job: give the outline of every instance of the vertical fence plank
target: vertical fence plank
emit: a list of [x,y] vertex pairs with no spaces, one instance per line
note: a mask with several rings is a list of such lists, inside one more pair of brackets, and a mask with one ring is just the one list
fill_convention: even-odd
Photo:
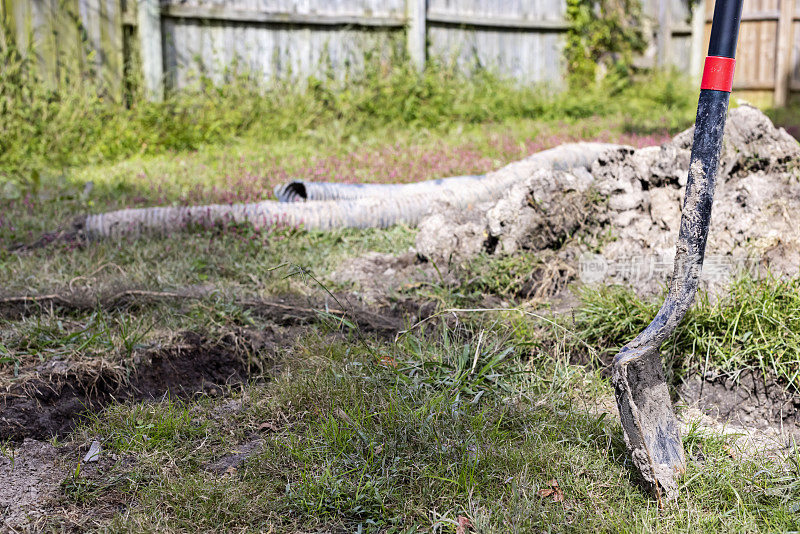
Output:
[[144,86],[148,98],[157,101],[163,99],[164,84],[163,75],[163,63],[160,0],[138,0],[138,27]]
[[775,68],[774,106],[785,106],[787,103],[790,89],[791,73],[791,65],[790,58],[793,46],[793,41],[794,33],[793,28],[794,0],[780,0],[780,12],[778,25],[777,46]]
[[689,74],[695,79],[699,81],[701,77],[704,59],[707,51],[705,49],[704,33],[706,12],[706,0],[701,0],[694,5],[691,22],[690,69]]
[[658,7],[658,21],[659,25],[657,37],[657,61],[659,66],[663,68],[672,65],[672,21],[671,4],[670,0],[660,0]]
[[420,71],[424,69],[426,58],[426,42],[427,32],[426,28],[427,10],[427,0],[406,0],[407,22],[407,50],[411,61],[416,68]]

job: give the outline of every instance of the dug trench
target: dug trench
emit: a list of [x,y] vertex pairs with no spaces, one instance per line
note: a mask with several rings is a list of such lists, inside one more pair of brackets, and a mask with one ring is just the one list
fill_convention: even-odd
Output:
[[[381,339],[389,339],[406,326],[432,310],[432,305],[408,300],[372,310],[353,304],[344,294],[336,301],[346,309],[338,309],[325,302],[294,296],[247,302],[248,310],[267,325],[259,328],[238,328],[215,334],[185,331],[135,351],[125,364],[49,361],[16,370],[25,379],[14,382],[0,393],[0,440],[46,439],[66,436],[84,416],[98,412],[113,402],[133,402],[162,399],[166,397],[191,398],[200,395],[221,395],[228,387],[240,385],[250,380],[265,379],[279,371],[282,352],[290,350],[310,325],[326,325],[327,336],[345,336],[345,330],[355,330],[357,336],[369,335]],[[39,309],[43,303],[34,297],[6,298],[5,316],[19,317]],[[45,303],[56,303],[56,310],[63,313],[79,312],[90,299],[64,295],[43,295]],[[94,298],[95,305],[115,306],[121,299]],[[147,298],[156,299],[158,294],[153,293]]]
[[202,394],[219,395],[225,387],[240,384],[248,379],[250,367],[249,357],[256,354],[262,365],[269,365],[274,359],[276,347],[285,335],[277,330],[256,332],[229,332],[216,339],[193,332],[182,332],[166,346],[155,347],[134,356],[134,364],[130,368],[74,366],[54,362],[41,366],[37,376],[14,386],[7,392],[0,395],[0,440],[46,439],[67,435],[82,417],[100,410],[112,402],[138,401],[163,398],[167,395],[182,398]]

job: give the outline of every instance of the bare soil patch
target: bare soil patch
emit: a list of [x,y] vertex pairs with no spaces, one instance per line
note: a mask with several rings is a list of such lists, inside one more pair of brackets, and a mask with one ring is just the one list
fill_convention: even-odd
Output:
[[67,469],[62,463],[60,450],[48,443],[31,440],[25,440],[14,452],[12,457],[0,456],[0,515],[0,526],[12,533],[17,529],[24,529],[45,518],[45,511],[59,494],[60,485],[67,474]]
[[153,348],[136,355],[134,365],[128,369],[80,367],[70,367],[60,362],[54,362],[43,367],[36,377],[14,386],[0,396],[0,440],[21,440],[25,438],[47,439],[53,436],[63,436],[73,429],[81,414],[101,409],[112,401],[136,401],[161,398],[167,395],[186,397],[201,393],[214,395],[222,392],[224,386],[242,383],[249,374],[248,355],[258,354],[261,361],[268,361],[276,352],[286,335],[276,330],[269,332],[232,332],[217,339],[190,332],[181,333],[167,346]]
[[772,428],[800,435],[800,395],[786,391],[786,387],[770,377],[766,377],[759,373],[748,370],[741,373],[735,379],[729,376],[690,377],[678,387],[678,393],[682,401],[691,406],[696,406],[704,413],[722,422],[734,424],[741,427],[763,429]]

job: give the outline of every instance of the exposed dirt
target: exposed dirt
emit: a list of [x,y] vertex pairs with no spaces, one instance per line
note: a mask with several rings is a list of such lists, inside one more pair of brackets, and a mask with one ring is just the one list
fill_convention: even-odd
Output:
[[251,440],[234,447],[230,454],[224,456],[206,466],[205,469],[212,473],[220,475],[227,474],[233,474],[251,457],[259,453],[265,441],[260,438],[255,438]]
[[388,302],[404,291],[417,288],[422,285],[438,282],[447,285],[455,284],[457,279],[445,261],[440,267],[435,260],[430,260],[413,252],[408,252],[398,256],[375,252],[370,253],[343,263],[337,270],[330,275],[331,280],[338,283],[355,283],[359,289],[357,294],[359,299],[372,304]]
[[729,422],[741,427],[764,429],[769,428],[784,429],[800,435],[800,395],[788,393],[785,387],[771,378],[762,376],[751,371],[746,371],[739,374],[736,381],[726,376],[707,377],[704,379],[698,376],[691,377],[677,389],[682,401],[691,406],[695,406],[704,413],[723,422]]
[[0,456],[0,517],[2,530],[12,532],[18,529],[26,529],[31,525],[42,519],[47,508],[59,494],[60,485],[67,474],[67,468],[63,464],[59,450],[51,444],[32,440],[26,440],[14,451],[12,457]]
[[55,436],[63,436],[73,428],[81,413],[100,409],[113,400],[117,401],[156,399],[168,394],[180,397],[187,397],[198,393],[217,394],[222,392],[222,386],[240,383],[248,377],[248,357],[257,354],[259,361],[266,362],[273,358],[278,348],[289,334],[276,329],[263,332],[232,332],[218,339],[213,339],[190,332],[180,334],[168,345],[155,347],[137,354],[131,367],[123,369],[78,367],[54,361],[40,367],[36,377],[11,387],[9,391],[0,394],[0,440],[20,440],[26,438],[46,439]]
[[[686,183],[693,129],[689,129],[660,147],[612,149],[594,163],[588,173],[584,168],[570,172],[538,169],[520,181],[498,202],[463,212],[443,212],[421,221],[415,253],[436,263],[440,271],[482,252],[490,254],[512,254],[520,250],[548,252],[550,260],[571,266],[572,279],[579,278],[585,282],[607,282],[628,284],[641,294],[659,293],[671,274],[674,250],[681,214],[683,187]],[[793,217],[800,212],[800,185],[797,168],[800,163],[800,144],[785,131],[774,127],[769,119],[756,108],[744,105],[730,111],[728,119],[701,285],[715,292],[741,270],[761,271],[768,269],[777,274],[796,275],[800,266],[800,229]],[[375,294],[398,288],[393,278],[374,275],[381,270],[374,264],[391,265],[391,257],[363,257],[341,267],[343,278],[357,283],[365,293]]]
[[[95,459],[87,462],[84,458],[91,445],[73,443],[61,446],[54,446],[50,443],[26,438],[23,442],[13,443],[0,458],[0,524],[0,532],[32,532],[55,531],[83,532],[98,526],[126,507],[127,497],[108,485],[110,473],[119,473],[128,469],[133,459],[102,450]],[[92,491],[98,488],[103,488],[89,510],[83,509],[79,499],[68,502],[63,498],[68,495],[76,495],[83,491]]]

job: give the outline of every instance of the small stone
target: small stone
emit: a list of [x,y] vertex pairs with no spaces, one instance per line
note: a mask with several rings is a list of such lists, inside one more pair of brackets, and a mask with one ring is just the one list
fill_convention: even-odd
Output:
[[83,463],[90,463],[99,461],[102,449],[99,441],[95,440],[91,443],[89,450],[83,459]]

